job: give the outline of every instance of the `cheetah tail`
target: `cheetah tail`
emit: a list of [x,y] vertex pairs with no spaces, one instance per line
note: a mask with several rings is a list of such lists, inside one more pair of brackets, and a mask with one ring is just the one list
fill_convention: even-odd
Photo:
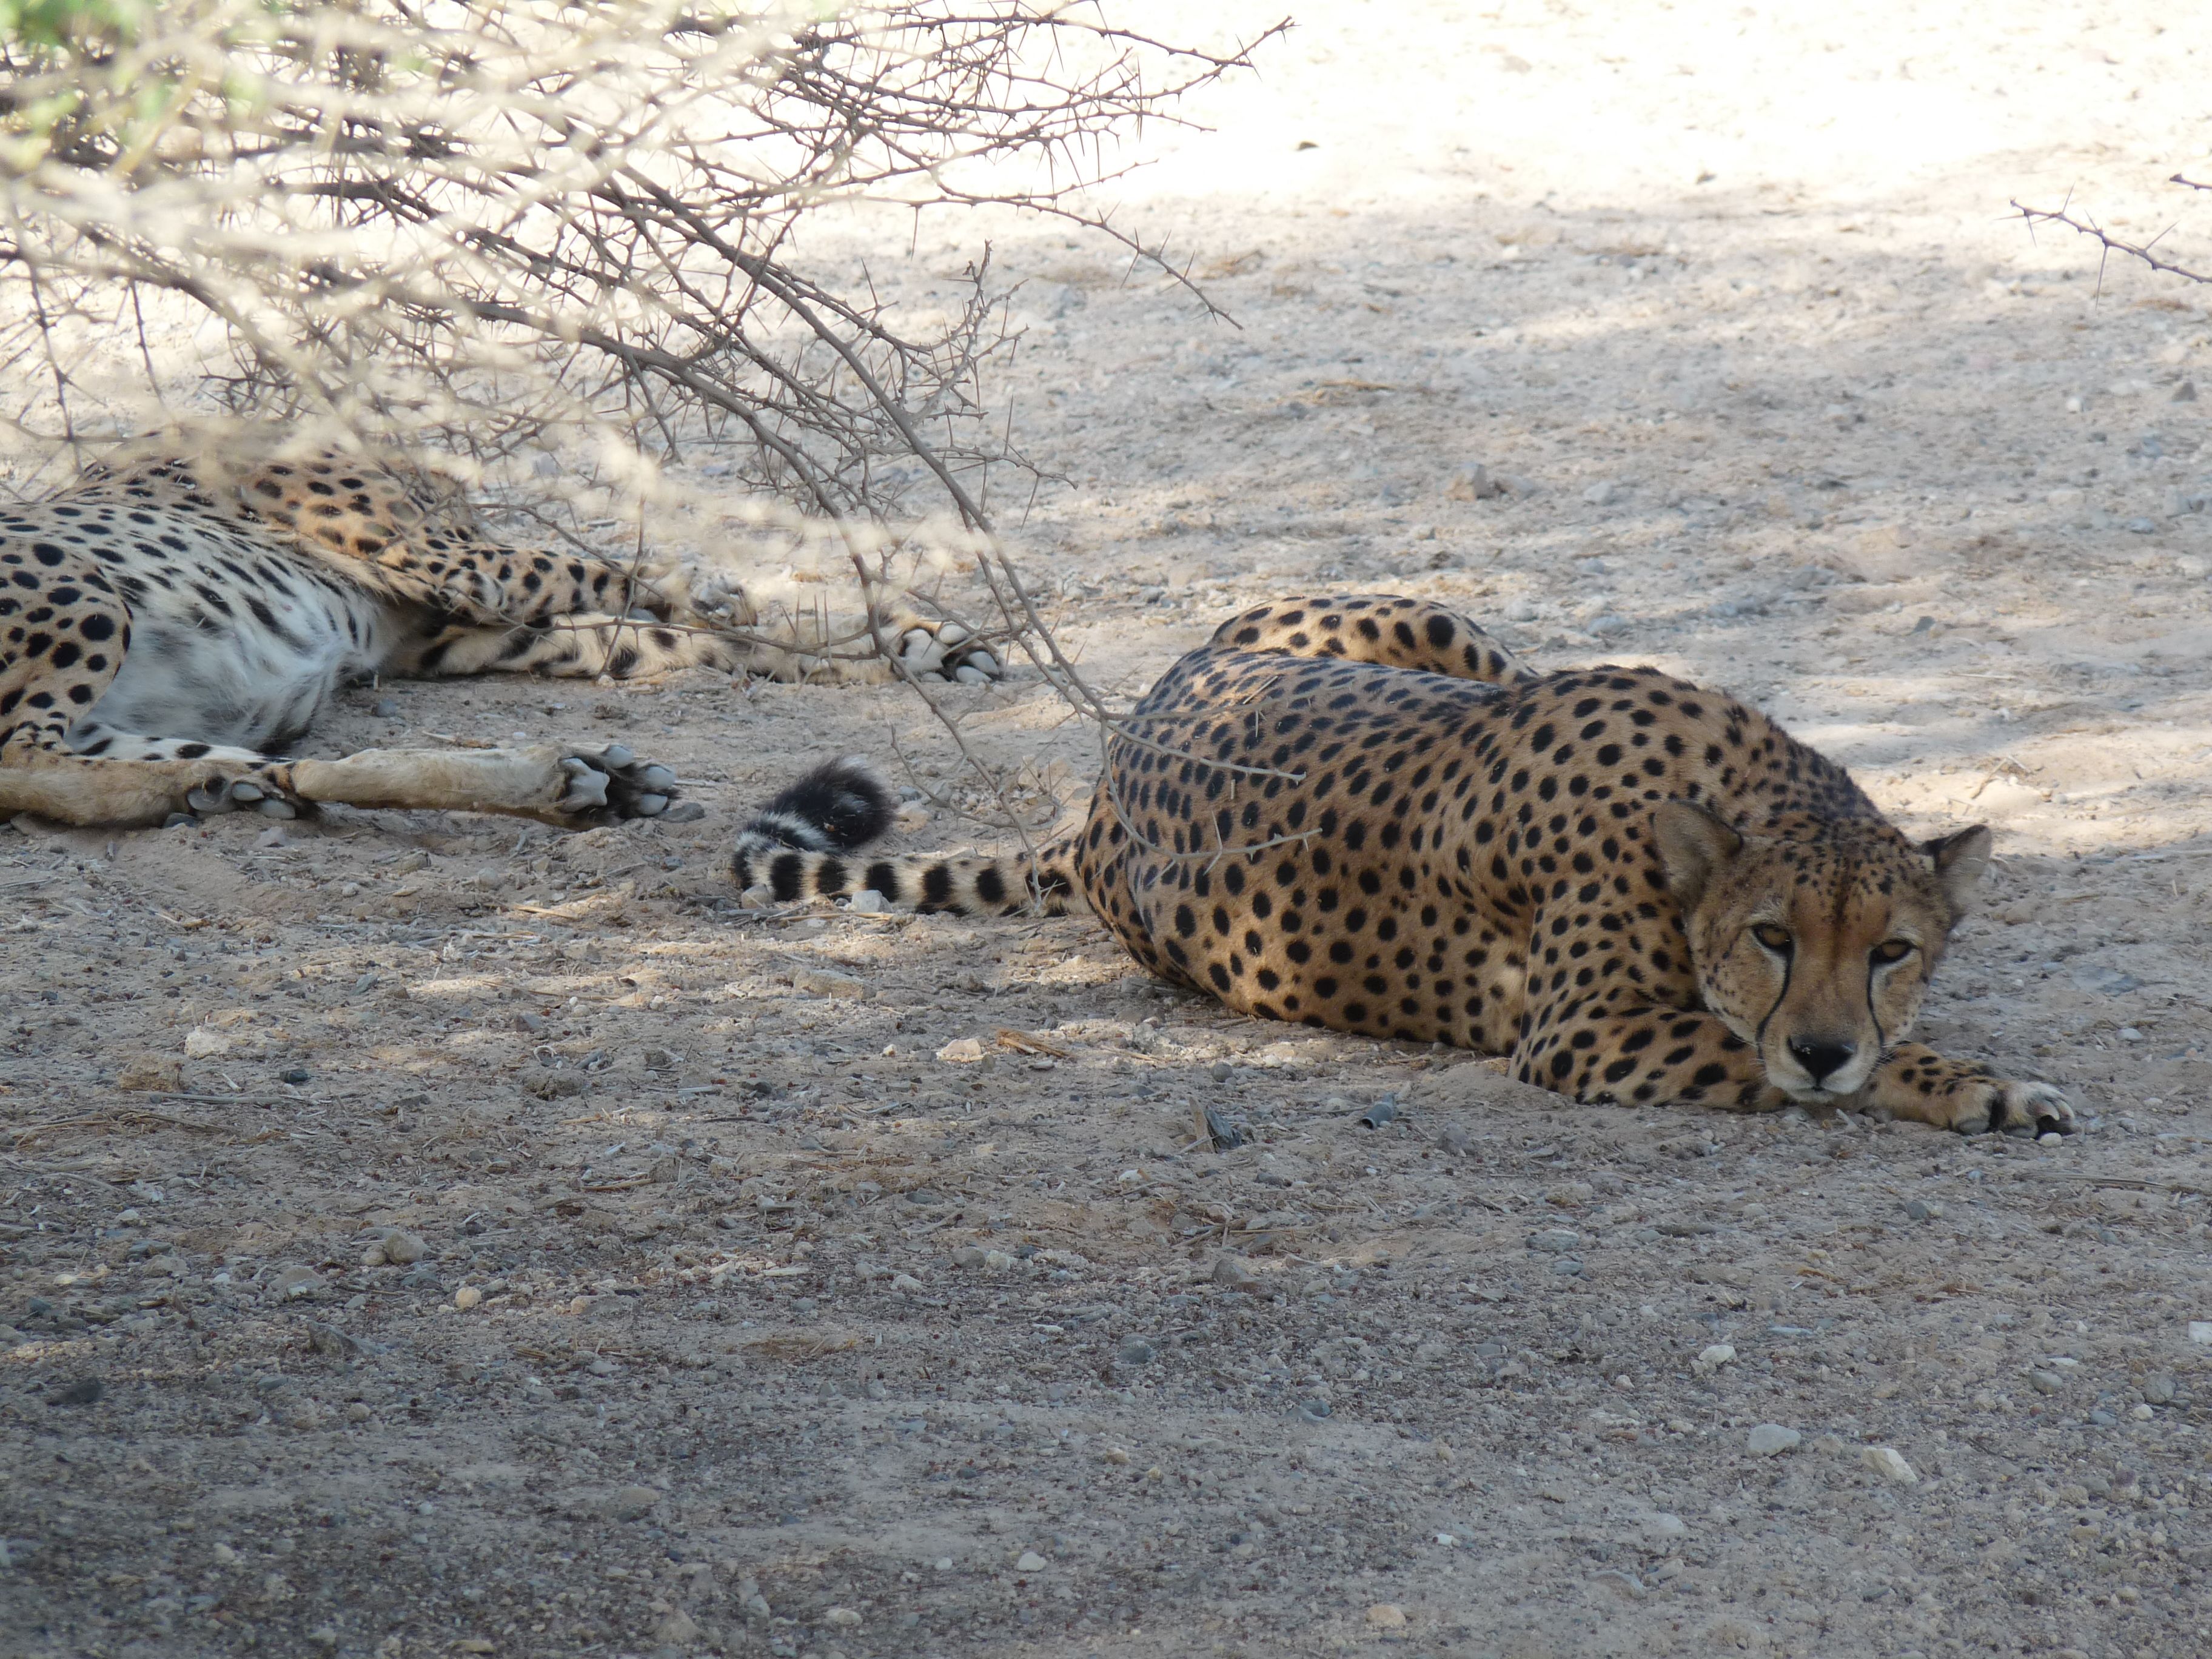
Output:
[[732,854],[732,874],[741,891],[764,885],[778,902],[875,891],[900,908],[961,915],[1015,914],[1035,906],[1048,915],[1064,913],[1073,884],[1066,847],[1047,847],[1035,858],[898,858],[861,860],[844,856],[884,835],[893,820],[892,791],[866,761],[849,757],[823,764],[776,795],[739,832]]

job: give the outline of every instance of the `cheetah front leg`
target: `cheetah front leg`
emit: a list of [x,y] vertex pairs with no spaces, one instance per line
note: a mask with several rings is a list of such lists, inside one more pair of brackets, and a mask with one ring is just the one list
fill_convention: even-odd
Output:
[[1770,1081],[1755,1048],[1711,1013],[1651,1005],[1622,1009],[1593,1006],[1559,1011],[1532,1010],[1510,1057],[1519,1079],[1587,1102],[1626,1104],[1701,1103],[1740,1111],[1773,1111],[1788,1104],[1790,1097]]
[[136,827],[160,825],[181,817],[250,808],[271,817],[296,817],[303,807],[282,775],[283,763],[248,751],[173,739],[137,738],[127,754],[74,754],[57,744],[17,742],[0,747],[0,820],[21,811],[81,827]]
[[1947,1058],[1918,1043],[1904,1043],[1888,1051],[1852,1103],[1861,1109],[1971,1134],[2014,1130],[2071,1134],[2079,1127],[2073,1107],[2060,1090],[2039,1082],[1998,1078],[1986,1065]]

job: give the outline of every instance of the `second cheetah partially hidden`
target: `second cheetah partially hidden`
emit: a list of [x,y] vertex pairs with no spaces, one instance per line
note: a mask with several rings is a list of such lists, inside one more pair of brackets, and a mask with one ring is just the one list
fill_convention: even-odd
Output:
[[1354,1032],[1506,1054],[1518,1078],[1587,1102],[1701,1102],[1757,1111],[1797,1103],[1844,1105],[1960,1130],[2072,1130],[2074,1112],[2061,1093],[1903,1040],[1989,860],[1991,836],[1981,825],[1916,844],[1893,827],[1843,770],[1739,702],[1643,667],[1536,673],[1465,618],[1420,600],[1368,596],[1281,600],[1236,617],[1161,678],[1114,738],[1085,823],[1035,859],[853,857],[889,823],[889,793],[863,763],[833,762],[778,798],[739,836],[735,876],[784,900],[872,890],[915,909],[998,913],[1081,896],[1146,969],[1249,1013]]

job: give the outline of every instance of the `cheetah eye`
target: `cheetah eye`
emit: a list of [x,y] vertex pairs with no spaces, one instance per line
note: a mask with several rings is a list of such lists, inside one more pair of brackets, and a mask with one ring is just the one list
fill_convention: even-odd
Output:
[[1900,939],[1892,939],[1875,947],[1872,954],[1875,960],[1881,963],[1893,963],[1901,961],[1915,950],[1915,945],[1910,941]]
[[1790,951],[1793,942],[1791,935],[1784,927],[1771,923],[1761,923],[1751,929],[1754,937],[1760,945],[1770,951],[1785,954]]

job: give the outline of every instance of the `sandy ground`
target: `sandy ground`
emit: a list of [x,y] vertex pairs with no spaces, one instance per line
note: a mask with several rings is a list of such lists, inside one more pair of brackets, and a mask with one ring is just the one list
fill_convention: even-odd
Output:
[[[1530,7],[1488,12],[1420,3],[1322,7],[1192,135],[1156,131],[1127,210],[1190,254],[1237,327],[1039,226],[936,222],[916,249],[856,222],[819,247],[924,303],[987,233],[1024,288],[1014,427],[1053,471],[1019,529],[1028,565],[1099,683],[1133,690],[1238,605],[1287,591],[1364,586],[1435,595],[1500,628],[1540,662],[1652,661],[1755,699],[1839,759],[1909,828],[1992,823],[2002,855],[1923,1023],[1931,1042],[2065,1085],[2092,1127],[2063,1148],[1838,1121],[1579,1108],[1510,1085],[1482,1061],[1247,1023],[1143,979],[1081,918],[999,924],[736,908],[720,853],[744,805],[824,750],[907,756],[917,786],[958,790],[951,744],[896,690],[480,683],[349,696],[325,745],[587,732],[674,761],[711,811],[703,823],[585,833],[398,813],[113,836],[1,831],[0,1654],[858,1655],[2185,1655],[2211,1646],[2212,1292],[2205,1269],[2212,846],[2202,817],[2212,741],[2212,295],[2026,234],[2005,199],[2075,200],[2204,259],[2212,207],[2156,181],[2204,159],[2212,36],[2142,7]],[[1034,675],[951,695],[979,752],[1063,789],[1087,771],[1086,739]],[[958,846],[976,832],[941,810],[901,843]],[[1194,1130],[1210,1106],[1247,1144],[1217,1153]],[[1239,4],[1194,25],[1255,29],[1273,15]]]

